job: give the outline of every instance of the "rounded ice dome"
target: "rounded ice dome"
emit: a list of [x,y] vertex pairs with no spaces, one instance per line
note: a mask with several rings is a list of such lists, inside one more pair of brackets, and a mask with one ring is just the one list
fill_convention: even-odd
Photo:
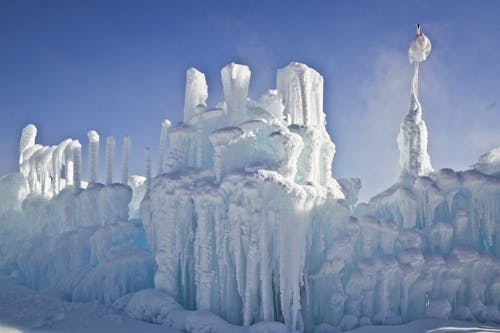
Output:
[[431,50],[431,43],[429,39],[422,33],[420,24],[417,24],[417,31],[415,39],[413,40],[411,44],[408,52],[409,58],[410,63],[417,62],[421,62],[426,60]]

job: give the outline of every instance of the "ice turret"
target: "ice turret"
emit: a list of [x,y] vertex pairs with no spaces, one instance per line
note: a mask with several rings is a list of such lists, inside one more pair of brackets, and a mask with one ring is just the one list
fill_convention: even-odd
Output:
[[238,124],[246,120],[247,108],[246,106],[251,72],[248,66],[232,63],[230,63],[221,70],[221,76],[223,88],[223,92],[230,120],[232,124]]
[[151,178],[151,151],[150,147],[146,147],[148,148],[145,148],[145,173],[146,181],[149,182]]
[[81,149],[82,147],[78,140],[76,140],[72,142],[71,147],[73,162],[73,179],[74,185],[77,189],[81,188],[81,162],[82,158]]
[[[160,141],[159,145],[158,166],[158,175],[160,175],[163,171],[164,156],[166,143],[167,139],[167,131],[170,126],[171,126],[171,122],[167,119],[164,119],[162,123],[161,128]],[[188,91],[186,88],[186,104],[187,102],[187,97]],[[188,77],[189,75],[189,69],[188,71]]]
[[97,171],[99,151],[99,139],[100,139],[99,135],[96,131],[92,130],[87,133],[89,144],[89,183],[93,183],[97,182]]
[[323,78],[318,72],[304,64],[296,62],[292,62],[287,66],[278,70],[277,75],[277,88],[281,93],[283,97],[283,103],[285,107],[285,121],[289,124],[317,126],[325,126],[325,115],[323,112]]
[[129,136],[125,136],[123,141],[123,145],[122,166],[122,176],[121,183],[125,185],[129,184],[128,183],[128,174],[129,160],[131,145],[131,137]]
[[201,72],[194,68],[189,68],[186,73],[186,86],[185,93],[184,116],[184,122],[189,123],[192,118],[196,113],[197,107],[200,105],[204,107],[207,107],[206,101],[208,97],[208,88],[205,77],[204,73]]
[[20,149],[19,164],[21,165],[23,162],[23,152],[27,149],[33,146],[34,146],[37,133],[37,128],[32,124],[28,124],[28,125],[24,127],[22,133],[20,141]]
[[107,137],[106,138],[106,162],[105,166],[106,174],[106,185],[108,185],[112,183],[113,179],[113,165],[115,146],[115,139],[113,136],[109,136]]
[[411,93],[409,111],[403,122],[397,139],[400,153],[401,177],[412,176],[422,176],[427,175],[433,171],[427,150],[428,136],[426,125],[422,118],[422,111],[420,103],[418,99],[418,81],[419,63],[427,58],[431,48],[430,42],[420,29],[420,24],[417,27],[417,35],[411,45],[409,51],[409,61],[415,63],[415,68],[411,88]]

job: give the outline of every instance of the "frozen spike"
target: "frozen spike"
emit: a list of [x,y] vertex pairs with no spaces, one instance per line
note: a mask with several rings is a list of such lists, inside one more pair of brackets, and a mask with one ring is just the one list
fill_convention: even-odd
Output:
[[115,147],[115,139],[113,136],[109,136],[107,137],[106,138],[106,163],[105,167],[106,171],[106,185],[112,184],[113,180],[113,166]]
[[158,168],[158,175],[160,175],[163,171],[164,154],[167,140],[167,135],[168,129],[171,125],[171,122],[167,119],[166,119],[162,121],[160,139],[159,147]]
[[229,114],[229,118],[232,124],[238,124],[245,121],[247,110],[246,103],[248,94],[251,72],[248,66],[237,64],[233,62],[225,66],[221,71],[221,77],[222,81],[224,98],[227,106],[227,113]]
[[99,151],[99,139],[100,139],[99,135],[96,131],[92,130],[87,133],[89,144],[89,183],[93,183],[97,182],[97,171]]
[[207,107],[206,101],[208,97],[208,88],[205,77],[204,73],[201,72],[194,68],[189,68],[186,72],[185,104],[184,105],[184,122],[189,123],[191,119],[195,114],[195,108],[200,105]]
[[125,136],[123,141],[123,145],[122,166],[122,181],[121,179],[122,184],[127,185],[128,183],[128,178],[129,160],[131,145],[131,137],[129,136]]

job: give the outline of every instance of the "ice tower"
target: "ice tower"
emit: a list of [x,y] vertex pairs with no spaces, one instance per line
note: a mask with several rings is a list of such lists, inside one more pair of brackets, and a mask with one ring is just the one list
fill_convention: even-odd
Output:
[[425,61],[431,49],[431,45],[430,41],[421,31],[420,25],[417,25],[417,33],[415,38],[410,46],[409,53],[409,57],[410,63],[415,63],[415,67],[411,87],[411,91],[409,112],[401,125],[400,132],[397,139],[399,147],[400,155],[401,177],[414,176],[424,176],[433,171],[427,150],[428,136],[426,124],[422,118],[422,109],[418,97],[418,85],[419,63]]

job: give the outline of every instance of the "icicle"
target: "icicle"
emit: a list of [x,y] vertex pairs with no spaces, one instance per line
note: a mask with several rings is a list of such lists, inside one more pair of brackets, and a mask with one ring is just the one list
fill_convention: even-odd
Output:
[[123,145],[122,166],[122,183],[126,185],[128,184],[128,174],[129,160],[131,145],[131,137],[129,136],[125,136],[124,138]]
[[106,185],[108,185],[112,183],[113,179],[113,164],[115,145],[115,139],[113,136],[109,136],[107,137],[106,138],[106,168],[105,166],[106,172]]
[[99,151],[99,140],[100,138],[97,132],[91,129],[87,134],[89,141],[89,183],[93,183],[97,182],[97,170]]
[[81,145],[78,140],[72,142],[71,146],[73,161],[73,180],[75,188],[79,189],[81,186]]
[[146,181],[148,184],[151,178],[151,151],[150,147],[147,147],[145,150],[145,173]]
[[159,151],[158,170],[158,175],[159,175],[163,172],[163,168],[164,154],[167,138],[167,131],[170,126],[171,126],[171,122],[167,119],[164,119],[162,123],[159,147]]

